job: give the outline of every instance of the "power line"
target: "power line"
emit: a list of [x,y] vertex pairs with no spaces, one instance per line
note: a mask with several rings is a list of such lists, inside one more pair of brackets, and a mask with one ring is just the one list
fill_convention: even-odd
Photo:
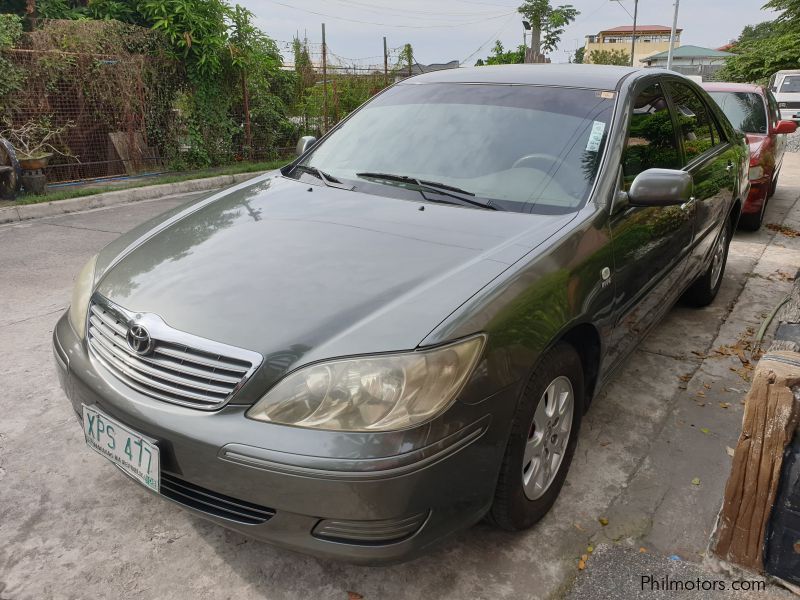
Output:
[[385,23],[348,18],[298,7],[276,0],[267,0],[274,4],[315,15],[338,20],[378,26],[394,28],[413,29],[455,28],[462,27],[468,25],[485,23],[485,21],[499,19],[511,14],[516,14],[516,11],[499,15],[492,17],[485,17],[480,20],[438,25],[412,25]]
[[[459,62],[459,65],[462,65],[471,59],[477,54],[486,46],[492,41],[497,39],[500,34],[504,31],[511,21],[510,17],[497,31],[472,53],[463,60]],[[512,13],[513,15],[517,13]]]
[[459,2],[468,4],[479,5],[494,6],[504,8],[516,8],[514,7],[503,4],[500,4],[480,1],[476,0],[456,0]]
[[[439,11],[430,11],[407,8],[403,8],[402,12],[398,12],[391,7],[377,5],[373,3],[361,2],[358,0],[332,0],[332,1],[357,8],[362,11],[366,11],[387,16],[397,16],[404,17],[411,13],[429,16],[440,17],[484,17],[498,14],[497,10],[478,12],[455,12],[449,11],[445,12]],[[503,7],[507,9],[512,7]]]

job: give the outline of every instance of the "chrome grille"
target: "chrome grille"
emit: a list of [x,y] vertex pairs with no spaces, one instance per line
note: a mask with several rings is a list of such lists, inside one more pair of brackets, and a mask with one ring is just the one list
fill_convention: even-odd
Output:
[[[118,307],[101,297],[94,297],[90,305],[88,324],[88,336],[89,346],[93,353],[114,376],[136,391],[160,400],[206,410],[217,409],[226,403],[260,364],[261,355],[200,338],[169,328],[157,315],[136,315]],[[143,356],[135,352],[126,341],[130,323],[145,324],[152,339],[152,351]]]

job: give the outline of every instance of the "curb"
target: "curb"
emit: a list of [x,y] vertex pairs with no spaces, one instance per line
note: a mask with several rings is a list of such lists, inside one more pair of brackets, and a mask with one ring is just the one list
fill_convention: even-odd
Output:
[[261,175],[261,172],[254,172],[195,179],[177,183],[163,184],[111,191],[72,199],[0,208],[0,224],[12,223],[26,220],[54,216],[132,202],[155,199],[171,195],[212,190],[237,184]]

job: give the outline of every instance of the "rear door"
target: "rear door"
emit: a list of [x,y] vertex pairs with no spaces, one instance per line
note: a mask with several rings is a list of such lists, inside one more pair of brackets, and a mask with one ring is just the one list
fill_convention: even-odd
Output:
[[[614,362],[629,351],[655,322],[670,308],[680,292],[691,245],[694,220],[694,206],[636,207],[628,205],[614,213],[610,218],[614,262],[615,302],[616,321],[608,351],[609,362]],[[651,168],[681,169],[682,160],[675,122],[660,80],[651,78],[637,87],[620,171],[620,190],[627,191],[637,175]]]
[[717,239],[722,230],[735,189],[737,166],[739,159],[737,152],[716,120],[716,116],[704,97],[691,83],[675,78],[669,78],[666,84],[672,106],[678,122],[678,132],[682,149],[682,167],[692,175],[694,182],[694,229],[692,249],[689,255],[687,279],[691,279],[702,272],[707,265]]

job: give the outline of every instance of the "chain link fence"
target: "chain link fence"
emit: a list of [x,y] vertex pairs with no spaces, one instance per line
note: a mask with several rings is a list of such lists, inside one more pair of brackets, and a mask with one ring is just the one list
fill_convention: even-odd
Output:
[[[50,21],[42,23],[38,30],[24,34],[15,47],[1,53],[20,85],[0,97],[0,129],[12,134],[31,127],[48,134],[47,152],[51,155],[44,171],[51,184],[165,172],[191,162],[180,159],[192,154],[197,125],[187,118],[191,110],[191,86],[156,31],[113,21]],[[263,80],[231,81],[224,135],[219,138],[226,147],[213,150],[227,161],[265,160],[291,156],[299,135],[322,135],[376,93],[400,79],[426,70],[415,62],[410,46],[386,48],[384,54],[353,59],[339,55],[328,45],[297,40],[277,43],[285,62],[276,79],[282,90],[280,99]]]

